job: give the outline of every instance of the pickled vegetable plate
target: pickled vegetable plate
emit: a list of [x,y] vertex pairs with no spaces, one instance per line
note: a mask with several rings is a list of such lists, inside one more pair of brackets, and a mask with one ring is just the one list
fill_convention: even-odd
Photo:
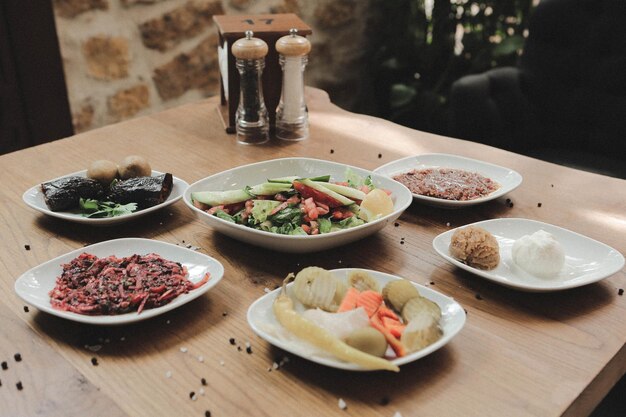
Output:
[[[395,181],[367,170],[335,162],[306,158],[284,158],[255,163],[235,168],[207,177],[192,184],[186,191],[183,197],[185,204],[203,221],[216,230],[238,240],[269,249],[285,252],[298,253],[305,253],[329,249],[358,240],[375,233],[398,218],[412,201],[411,193],[405,186]],[[330,175],[332,181],[345,181],[347,168],[356,175],[364,178],[370,176],[375,187],[391,191],[391,197],[393,201],[393,212],[387,215],[359,226],[326,234],[314,235],[281,235],[251,228],[225,220],[210,214],[194,206],[191,197],[192,193],[203,191],[219,191],[243,189],[247,186],[262,183],[268,179],[292,176],[311,177],[322,175]]]
[[[273,345],[293,354],[323,365],[339,369],[354,371],[367,371],[360,366],[339,360],[303,341],[297,339],[293,336],[285,337],[286,330],[282,329],[275,316],[272,309],[273,302],[280,293],[280,289],[277,289],[256,300],[249,308],[247,314],[248,323],[256,334]],[[440,325],[443,331],[443,335],[439,340],[423,349],[409,354],[403,357],[391,360],[393,364],[400,366],[414,361],[430,354],[445,345],[461,330],[465,323],[466,315],[461,305],[454,300],[428,287],[413,283],[422,296],[436,303],[441,308],[442,314]],[[402,279],[400,277],[376,271],[350,268],[330,270],[333,275],[346,282],[349,274],[354,271],[365,271],[375,279],[382,288],[389,281]],[[303,311],[304,307],[293,297],[293,282],[288,287],[288,293],[293,300],[298,311]]]
[[[66,211],[53,211],[48,208],[44,200],[44,196],[40,184],[32,187],[23,194],[23,201],[32,208],[46,215],[73,222],[97,226],[110,226],[132,220],[175,203],[183,197],[183,193],[190,184],[181,179],[173,176],[173,184],[171,193],[167,199],[162,203],[151,207],[115,217],[97,218],[90,218],[83,216],[80,212]],[[48,182],[67,177],[74,176],[86,177],[87,170],[81,171],[59,177],[52,180],[42,181]],[[152,176],[156,176],[164,174],[163,172],[152,170]]]

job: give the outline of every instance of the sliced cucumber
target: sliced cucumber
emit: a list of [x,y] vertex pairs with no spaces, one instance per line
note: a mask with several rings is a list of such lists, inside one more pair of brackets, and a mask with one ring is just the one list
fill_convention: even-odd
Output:
[[248,191],[254,195],[271,195],[283,192],[289,191],[292,187],[291,183],[271,182],[267,182],[253,186]]
[[313,177],[308,178],[312,181],[321,182],[325,182],[325,183],[329,182],[331,176],[329,175],[325,175],[321,176]]
[[[266,180],[270,183],[286,183],[290,184],[294,181],[305,177],[297,176],[288,176],[284,177],[279,177]],[[308,178],[313,181],[322,182],[327,182],[329,181],[331,176],[329,175],[324,175],[322,176],[312,177]]]
[[309,179],[303,179],[299,181],[300,183],[324,194],[337,201],[343,205],[349,205],[354,204],[354,201],[336,192],[331,190],[324,185],[318,182],[315,182]]
[[300,178],[299,176],[286,176],[288,177],[283,177],[268,179],[267,181],[270,183],[281,183],[292,184],[294,180],[296,180]]
[[320,182],[319,184],[331,190],[349,198],[353,200],[363,200],[366,194],[360,190],[350,187],[332,183]]
[[234,204],[248,200],[253,197],[249,193],[244,190],[229,190],[225,191],[203,191],[191,193],[192,200],[211,206]]

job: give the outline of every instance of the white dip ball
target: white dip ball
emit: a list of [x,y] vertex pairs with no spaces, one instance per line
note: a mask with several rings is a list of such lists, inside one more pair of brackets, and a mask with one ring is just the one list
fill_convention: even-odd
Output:
[[555,239],[553,235],[543,230],[539,230],[531,235],[526,235],[516,241],[512,248],[512,257],[514,262],[523,269],[533,275],[543,278],[550,278],[556,276],[560,272],[563,267],[565,259],[565,255],[561,244]]

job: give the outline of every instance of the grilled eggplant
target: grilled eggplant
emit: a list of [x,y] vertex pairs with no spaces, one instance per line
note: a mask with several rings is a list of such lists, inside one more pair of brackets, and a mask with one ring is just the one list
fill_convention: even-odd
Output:
[[76,176],[71,176],[41,184],[41,189],[43,193],[46,205],[53,211],[61,211],[76,208],[78,208],[80,198],[100,199],[105,194],[104,189],[98,181],[92,179]]
[[133,202],[137,204],[138,209],[144,209],[164,202],[169,196],[172,190],[173,182],[172,174],[168,173],[152,177],[137,177],[115,182],[111,186],[107,199],[119,204],[127,204]]

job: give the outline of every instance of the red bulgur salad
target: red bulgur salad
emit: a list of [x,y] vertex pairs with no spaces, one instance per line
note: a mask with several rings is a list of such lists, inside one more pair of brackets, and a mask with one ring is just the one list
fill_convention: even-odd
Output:
[[91,254],[83,253],[66,264],[62,264],[63,272],[56,280],[55,288],[49,292],[51,305],[57,309],[87,315],[115,315],[136,311],[140,313],[145,309],[155,308],[168,304],[177,297],[201,286],[209,280],[208,272],[199,283],[189,282],[187,269],[179,263],[165,259],[157,254],[137,255],[120,258],[113,256],[101,258]]

